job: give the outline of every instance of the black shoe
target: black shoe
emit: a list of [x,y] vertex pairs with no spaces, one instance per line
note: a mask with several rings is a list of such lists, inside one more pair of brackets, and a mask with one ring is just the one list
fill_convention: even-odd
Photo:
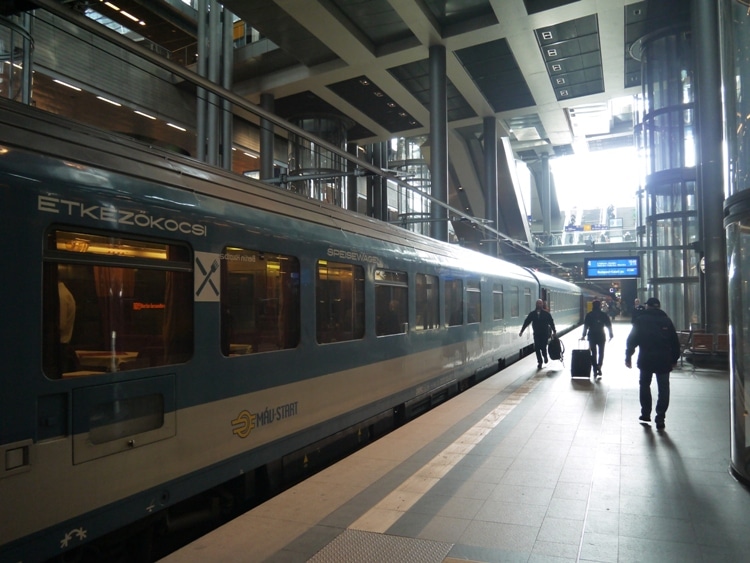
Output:
[[662,430],[660,429],[665,429],[665,421],[663,420],[657,420],[656,423],[656,428]]
[[638,420],[642,423],[650,423],[651,421],[651,420],[650,416],[645,416],[641,415]]
[[541,370],[542,369],[542,365],[540,362],[537,367],[538,370]]

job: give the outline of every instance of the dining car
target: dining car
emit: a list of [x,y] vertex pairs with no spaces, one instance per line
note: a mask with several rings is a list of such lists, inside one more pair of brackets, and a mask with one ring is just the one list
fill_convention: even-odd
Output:
[[539,297],[548,303],[561,334],[581,323],[583,293],[574,284],[454,245],[447,244],[106,132],[91,129],[13,102],[0,102],[0,195],[3,311],[0,428],[0,561],[32,561],[106,553],[112,546],[131,551],[132,560],[149,560],[154,537],[204,518],[221,520],[251,500],[267,496],[281,479],[300,479],[326,452],[334,437],[355,443],[374,438],[532,352],[531,335],[518,336],[522,322]]

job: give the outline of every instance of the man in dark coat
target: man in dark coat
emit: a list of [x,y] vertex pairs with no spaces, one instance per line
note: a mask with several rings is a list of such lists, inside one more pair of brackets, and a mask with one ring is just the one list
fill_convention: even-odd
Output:
[[538,363],[538,369],[542,369],[542,357],[544,361],[544,364],[548,363],[547,346],[550,336],[554,336],[556,332],[554,321],[550,313],[544,309],[544,302],[541,298],[536,301],[536,308],[528,314],[518,335],[521,336],[527,327],[531,324],[534,338],[534,347]]
[[636,347],[640,347],[637,365],[640,371],[640,380],[639,378],[641,414],[639,419],[643,424],[651,421],[652,396],[650,386],[653,374],[656,375],[658,390],[655,421],[657,429],[665,429],[665,416],[669,405],[670,395],[669,373],[679,360],[680,354],[679,338],[672,322],[666,313],[660,309],[660,301],[652,296],[646,303],[646,308],[635,320],[627,340],[625,365],[631,369],[631,359]]
[[585,316],[582,339],[586,338],[588,333],[589,347],[592,359],[592,366],[595,374],[599,379],[602,375],[601,368],[602,366],[606,341],[605,328],[608,330],[610,341],[613,337],[613,331],[610,317],[601,310],[601,300],[594,300],[592,303],[592,310]]

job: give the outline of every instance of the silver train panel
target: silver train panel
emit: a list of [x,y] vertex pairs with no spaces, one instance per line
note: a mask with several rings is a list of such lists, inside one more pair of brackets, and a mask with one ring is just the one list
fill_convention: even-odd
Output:
[[[160,440],[141,443],[142,437],[135,433],[122,440],[136,442],[122,453],[81,459],[84,463],[70,463],[71,459],[82,457],[78,450],[92,448],[90,437],[78,435],[36,444],[31,448],[34,463],[30,471],[0,482],[0,491],[3,501],[0,505],[0,545],[42,529],[121,500],[135,492],[162,486],[168,489],[169,482],[209,466],[217,461],[238,458],[254,449],[308,429],[351,412],[373,415],[373,406],[408,389],[411,399],[455,380],[464,365],[466,356],[480,355],[466,350],[477,343],[462,343],[440,349],[373,364],[179,410],[174,415],[177,432]],[[158,499],[144,499],[143,516],[159,507]],[[238,461],[237,475],[246,462]]]

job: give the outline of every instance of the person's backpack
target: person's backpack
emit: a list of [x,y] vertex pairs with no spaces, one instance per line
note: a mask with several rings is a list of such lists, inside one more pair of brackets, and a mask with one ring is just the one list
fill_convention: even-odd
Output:
[[646,359],[646,365],[652,366],[656,369],[668,371],[673,364],[679,359],[679,346],[675,346],[674,331],[674,326],[671,320],[665,315],[661,315],[654,318],[650,317],[645,323],[641,317],[637,321],[638,327],[641,331],[640,340],[641,355],[639,355],[639,360]]
[[559,360],[563,361],[564,350],[564,346],[561,340],[557,337],[553,337],[548,344],[548,357],[553,360]]

